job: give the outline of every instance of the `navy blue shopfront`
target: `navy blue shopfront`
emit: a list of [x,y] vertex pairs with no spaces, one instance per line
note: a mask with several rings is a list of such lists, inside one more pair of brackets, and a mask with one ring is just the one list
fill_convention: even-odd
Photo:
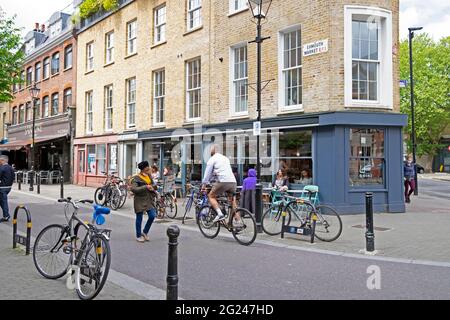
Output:
[[[374,209],[378,212],[404,212],[402,159],[403,153],[402,129],[407,124],[407,117],[401,114],[365,112],[330,112],[263,119],[262,130],[267,133],[262,143],[261,157],[266,171],[262,173],[263,183],[270,184],[278,168],[283,168],[289,177],[292,189],[301,188],[304,178],[309,176],[311,183],[319,186],[321,202],[335,207],[342,214],[364,213],[365,207],[365,192],[374,192]],[[217,137],[224,137],[223,146],[239,176],[241,181],[249,169],[256,166],[256,152],[252,146],[253,122],[246,120],[212,125],[196,128],[187,126],[174,135],[172,130],[156,130],[139,133],[139,140],[144,141],[143,158],[154,162],[160,157],[161,164],[170,163],[169,154],[175,161],[171,165],[176,168],[175,173],[179,182],[184,186],[191,181],[198,180],[205,168],[205,162],[200,159],[202,153],[213,140],[217,144]],[[224,133],[232,131],[236,136],[230,141]],[[183,147],[175,147],[179,141],[184,141]],[[185,153],[192,154],[191,159],[187,160]]]

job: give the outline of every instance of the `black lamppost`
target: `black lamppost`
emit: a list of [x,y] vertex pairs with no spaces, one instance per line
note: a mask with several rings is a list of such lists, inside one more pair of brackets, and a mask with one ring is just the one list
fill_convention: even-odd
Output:
[[415,178],[414,176],[415,184],[415,189],[414,193],[417,197],[418,193],[418,183],[417,174],[416,151],[416,147],[417,147],[416,143],[415,120],[414,97],[414,89],[413,66],[413,55],[412,44],[414,36],[414,31],[419,31],[423,29],[423,27],[418,27],[414,28],[408,28],[409,32],[409,49],[410,71],[410,78],[411,100],[411,113],[412,129],[411,136],[412,134],[413,156],[413,161],[415,165]]
[[35,125],[36,105],[36,101],[39,97],[40,89],[36,87],[35,83],[32,88],[29,89],[30,94],[32,98],[32,108],[33,112],[32,117],[32,135],[31,156],[31,165],[32,163],[31,169],[30,186],[29,190],[32,191],[34,190],[33,183],[34,179],[35,159],[34,151],[35,145]]
[[[248,2],[252,14],[257,23],[257,37],[250,43],[257,43],[257,90],[256,88],[257,96],[257,121],[259,124],[258,128],[261,128],[261,94],[262,90],[261,85],[262,82],[261,75],[262,42],[270,38],[271,37],[262,37],[262,29],[261,24],[262,20],[266,18],[272,4],[272,0],[249,0]],[[257,186],[256,184],[255,214],[258,234],[262,232],[261,220],[263,211],[262,195],[263,191],[261,181],[261,172],[260,149],[260,137],[258,133],[257,138]]]

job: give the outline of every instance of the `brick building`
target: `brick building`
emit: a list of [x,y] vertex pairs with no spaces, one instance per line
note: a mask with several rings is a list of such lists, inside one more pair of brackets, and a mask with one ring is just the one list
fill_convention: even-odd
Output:
[[[79,184],[96,184],[103,181],[102,171],[117,171],[124,177],[135,174],[137,162],[145,159],[162,167],[170,164],[182,185],[190,181],[200,180],[206,161],[201,155],[212,141],[222,144],[241,178],[256,164],[255,139],[252,128],[256,113],[256,93],[251,89],[256,81],[256,45],[248,42],[255,39],[256,32],[246,0],[220,0],[152,1],[120,1],[121,8],[114,12],[101,12],[81,23],[77,32],[79,45],[78,72],[78,101],[82,101],[77,117],[76,157],[79,164],[74,173]],[[262,80],[272,80],[264,90],[262,100],[262,141],[263,181],[270,184],[277,169],[282,168],[288,174],[292,189],[300,189],[307,183],[319,184],[322,201],[334,205],[342,212],[361,212],[366,191],[375,192],[375,209],[403,213],[402,184],[402,130],[407,118],[399,113],[398,66],[398,50],[399,2],[395,0],[321,1],[288,1],[274,0],[263,28],[263,35],[272,37],[263,43]]]
[[[47,26],[36,23],[35,29],[26,34],[23,49],[26,55],[22,73],[24,83],[13,88],[14,98],[9,107],[8,143],[0,146],[1,150],[8,151],[11,164],[15,164],[16,168],[20,170],[29,170],[32,166],[31,160],[32,130],[33,109],[35,112],[35,169],[45,171],[63,171],[66,180],[70,180],[72,156],[71,146],[74,127],[76,87],[76,41],[72,32],[73,28],[70,19],[70,15],[60,12],[55,12],[50,18]],[[33,103],[29,89],[35,84],[40,90],[39,97]]]

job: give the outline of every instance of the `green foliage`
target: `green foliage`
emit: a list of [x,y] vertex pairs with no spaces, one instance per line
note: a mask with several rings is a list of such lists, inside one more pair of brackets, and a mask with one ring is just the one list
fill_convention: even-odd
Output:
[[[437,42],[435,42],[426,34],[415,35],[413,42],[414,76],[415,108],[415,117],[417,152],[418,156],[427,155],[434,156],[443,146],[439,144],[441,138],[446,128],[450,126],[450,37],[444,38]],[[409,66],[409,44],[407,39],[400,44],[400,77],[405,80],[408,79],[408,84],[410,75]],[[407,132],[411,133],[411,119],[410,86],[401,89],[401,111],[409,116],[409,120]],[[412,145],[410,137],[407,142],[409,151],[411,151]]]
[[8,102],[14,99],[14,97],[11,92],[14,84],[18,84],[21,82],[20,78],[20,74],[24,58],[24,53],[20,49],[22,45],[20,31],[15,25],[15,17],[10,18],[6,16],[5,12],[0,7],[0,103],[4,102]]
[[118,0],[85,0],[80,6],[80,18],[85,19],[96,13],[103,8],[105,11],[109,11],[117,9],[119,6]]

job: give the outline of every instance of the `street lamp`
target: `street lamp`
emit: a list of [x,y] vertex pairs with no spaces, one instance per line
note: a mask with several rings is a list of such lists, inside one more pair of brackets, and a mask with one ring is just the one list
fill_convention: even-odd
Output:
[[[262,37],[262,30],[261,23],[263,19],[266,19],[272,3],[272,0],[249,0],[248,3],[253,17],[256,21],[257,27],[257,37],[250,43],[257,43],[257,119],[257,127],[261,129],[261,91],[262,93],[261,84],[261,68],[262,46],[263,42],[271,37]],[[257,133],[257,179],[255,203],[255,214],[258,234],[262,232],[261,220],[263,208],[262,197],[261,171],[260,150],[260,137]]]
[[35,157],[34,153],[35,141],[35,123],[36,105],[36,101],[39,97],[40,89],[36,87],[36,82],[29,90],[30,94],[32,98],[32,108],[33,112],[32,117],[32,135],[31,156],[31,165],[32,163],[31,169],[30,186],[29,191],[33,191],[34,190],[33,183],[34,179]]
[[411,136],[412,134],[413,156],[413,161],[415,165],[415,188],[414,193],[417,197],[418,193],[418,186],[417,171],[416,154],[416,150],[417,146],[416,143],[415,120],[414,97],[414,90],[413,67],[413,58],[412,41],[414,37],[414,32],[419,31],[423,29],[423,27],[416,27],[414,28],[408,28],[409,32],[409,51],[410,69],[410,73],[411,105],[411,113],[412,129]]

